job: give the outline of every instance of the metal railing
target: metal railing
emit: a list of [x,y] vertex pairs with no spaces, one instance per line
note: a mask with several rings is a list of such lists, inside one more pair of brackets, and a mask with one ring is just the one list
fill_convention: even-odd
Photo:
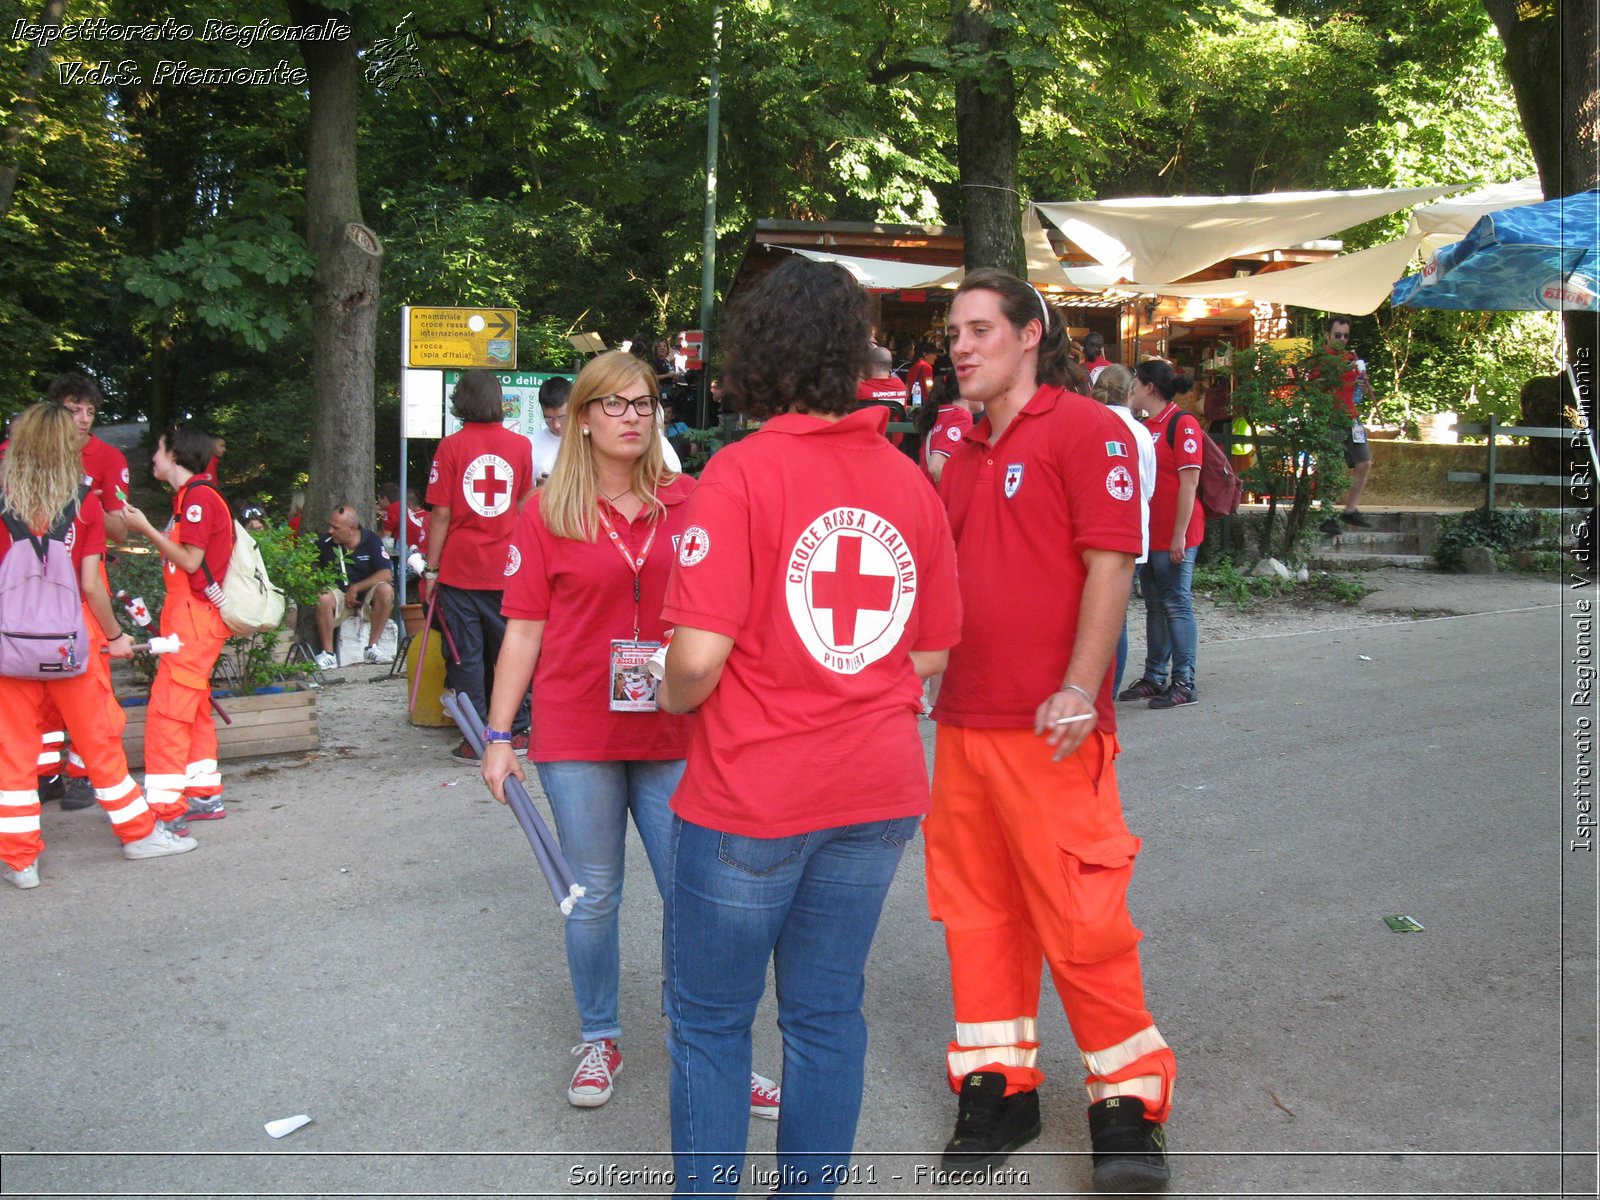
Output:
[[1574,478],[1562,475],[1541,475],[1503,472],[1498,469],[1498,437],[1556,438],[1576,445],[1585,444],[1593,465],[1595,449],[1587,429],[1505,425],[1492,415],[1486,424],[1471,423],[1458,425],[1457,432],[1464,436],[1486,436],[1486,469],[1480,472],[1450,471],[1446,477],[1448,482],[1483,483],[1486,489],[1486,507],[1491,511],[1495,509],[1497,485],[1568,487]]

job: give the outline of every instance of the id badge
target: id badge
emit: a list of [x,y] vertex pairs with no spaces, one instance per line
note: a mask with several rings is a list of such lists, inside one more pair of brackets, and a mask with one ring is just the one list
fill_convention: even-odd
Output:
[[1352,443],[1357,444],[1362,444],[1367,442],[1367,431],[1363,425],[1358,422],[1352,425],[1350,435]]
[[612,640],[608,678],[610,690],[609,709],[614,712],[654,713],[658,710],[656,695],[658,682],[648,671],[649,661],[659,648],[661,643],[654,641]]

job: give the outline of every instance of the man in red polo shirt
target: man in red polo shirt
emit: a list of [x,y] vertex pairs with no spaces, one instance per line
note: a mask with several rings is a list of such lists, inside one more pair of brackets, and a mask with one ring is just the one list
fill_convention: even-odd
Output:
[[1358,502],[1368,479],[1371,467],[1371,451],[1366,429],[1360,418],[1360,406],[1364,399],[1370,403],[1371,383],[1363,362],[1349,348],[1352,323],[1350,317],[1335,315],[1324,320],[1325,341],[1321,354],[1339,358],[1347,365],[1341,376],[1337,399],[1352,423],[1346,434],[1344,450],[1345,462],[1351,473],[1351,483],[1343,501],[1339,520],[1328,519],[1322,526],[1324,532],[1334,534],[1341,532],[1341,523],[1358,528],[1371,528],[1371,521],[1358,510]]
[[[460,661],[447,664],[447,683],[474,703],[482,720],[487,718],[494,666],[506,628],[501,606],[508,553],[520,509],[534,491],[531,443],[526,437],[504,428],[501,387],[492,371],[467,371],[452,393],[453,410],[464,426],[440,442],[431,468],[425,500],[432,506],[428,529],[425,574],[438,588],[438,605]],[[513,728],[515,749],[526,752],[529,723],[525,705]],[[478,757],[464,738],[452,755],[458,762],[477,763]]]
[[1036,1022],[1042,958],[1048,962],[1086,1068],[1095,1187],[1105,1190],[1144,1190],[1168,1179],[1161,1123],[1168,1115],[1175,1060],[1144,1005],[1135,929],[1124,900],[1139,842],[1124,824],[1113,763],[1117,750],[1109,674],[1142,541],[1136,450],[1122,422],[1093,400],[1065,390],[1069,352],[1060,320],[1034,288],[1002,271],[969,272],[949,311],[948,342],[963,395],[985,404],[985,415],[951,456],[939,484],[956,540],[964,622],[939,694],[932,808],[924,826],[930,911],[945,927],[957,1028],[946,1055],[949,1084],[961,1096],[957,1125],[943,1160],[952,1169],[975,1169],[998,1161],[1040,1132]]

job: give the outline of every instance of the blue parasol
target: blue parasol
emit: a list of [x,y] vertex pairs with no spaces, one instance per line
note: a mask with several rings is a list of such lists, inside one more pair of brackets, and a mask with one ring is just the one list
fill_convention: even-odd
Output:
[[1500,210],[1483,215],[1461,241],[1440,248],[1430,256],[1420,274],[1403,277],[1392,287],[1391,301],[1397,306],[1475,311],[1543,310],[1596,311],[1600,304],[1600,191],[1590,191],[1539,203]]

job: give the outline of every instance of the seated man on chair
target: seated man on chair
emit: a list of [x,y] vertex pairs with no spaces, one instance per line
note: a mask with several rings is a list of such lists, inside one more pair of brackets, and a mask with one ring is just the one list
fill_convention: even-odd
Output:
[[369,663],[392,662],[392,656],[382,652],[378,645],[394,607],[391,560],[377,532],[363,528],[354,509],[342,504],[331,513],[327,533],[317,540],[321,564],[334,567],[341,577],[342,587],[331,587],[319,598],[317,620],[321,648],[315,659],[319,669],[330,669],[340,665],[335,650],[335,629],[349,616],[358,612],[369,622],[369,635],[363,658]]

